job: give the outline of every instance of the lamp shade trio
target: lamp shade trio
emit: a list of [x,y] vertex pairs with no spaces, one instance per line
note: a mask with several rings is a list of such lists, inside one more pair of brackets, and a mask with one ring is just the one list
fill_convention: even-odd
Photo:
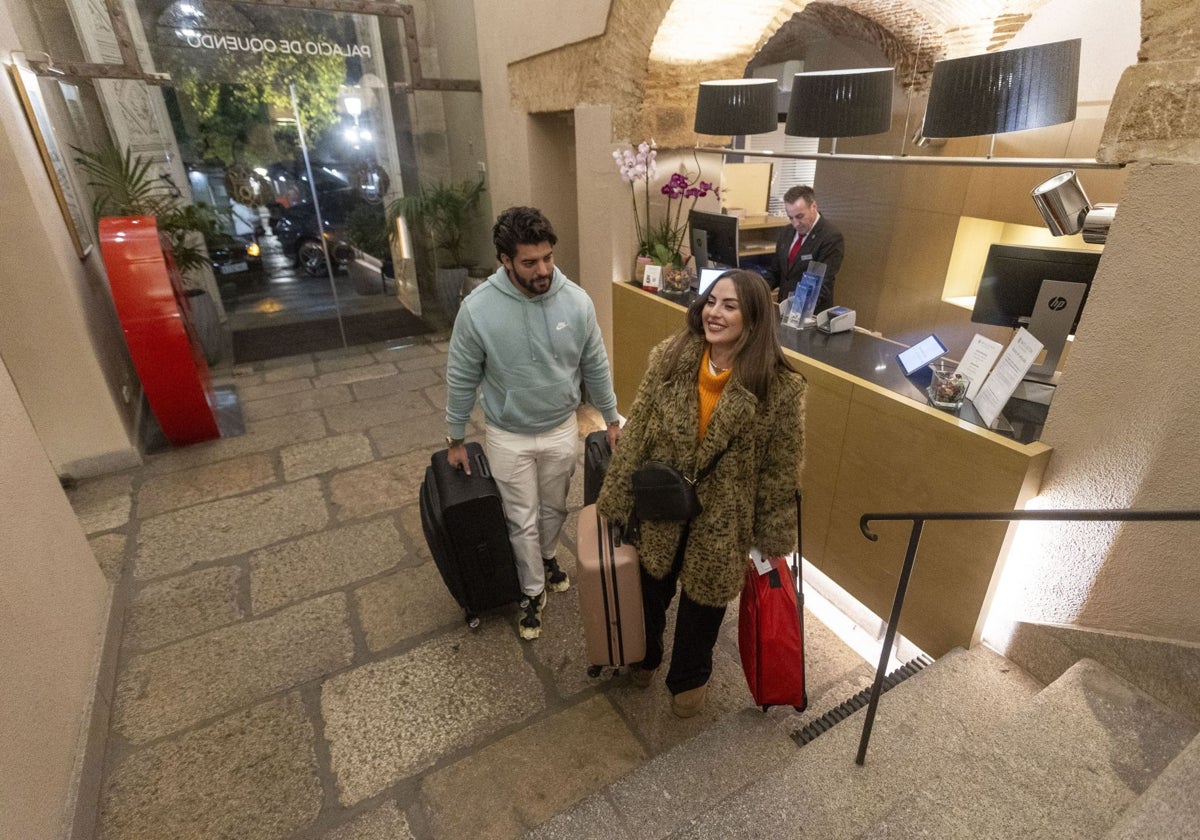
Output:
[[[1081,45],[1080,38],[935,62],[922,132],[929,138],[946,138],[996,134],[1048,126],[1075,120]],[[777,80],[761,78],[726,79],[700,82],[694,126],[696,134],[733,136],[774,132],[782,120],[787,135],[830,138],[863,136],[888,132],[891,127],[894,69],[889,67],[795,73],[786,115],[778,114]]]
[[[1081,39],[1062,41],[939,61],[934,64],[923,125],[917,134],[925,138],[949,138],[991,135],[1039,128],[1070,122],[1076,118]],[[786,135],[834,139],[861,136],[888,132],[891,127],[894,67],[795,73],[785,114],[779,114],[776,79],[748,78],[700,82],[694,130],[698,134],[736,136],[773,132],[782,121]],[[1104,244],[1115,213],[1115,205],[1091,204],[1074,170],[1063,171],[1033,189],[1031,195],[1049,230],[1056,236],[1079,234],[1089,243]]]

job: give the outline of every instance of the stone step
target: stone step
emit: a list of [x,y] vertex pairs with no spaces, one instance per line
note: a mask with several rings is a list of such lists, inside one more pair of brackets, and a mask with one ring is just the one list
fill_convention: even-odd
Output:
[[1200,799],[1195,795],[1200,789],[1200,737],[1196,737],[1183,750],[1124,814],[1105,836],[1106,840],[1144,840],[1152,837],[1161,840],[1180,840],[1197,837],[1200,832]]
[[[1040,690],[1041,685],[1006,659],[981,646],[969,651],[955,650],[890,691],[880,702],[865,767],[854,763],[864,712],[860,711],[793,754],[791,760],[778,764],[772,773],[728,794],[669,836],[673,838],[736,840],[743,838],[851,838],[871,828],[913,790],[913,780],[927,778],[931,768],[952,767],[970,757],[970,741],[993,728]],[[717,765],[723,756],[707,756],[708,763]]]
[[918,789],[898,803],[864,838],[1053,838],[1092,838],[1101,837],[1196,735],[1196,726],[1094,661],[1083,658],[1029,702],[1021,711],[990,733],[967,744],[967,750],[954,760],[927,767]]
[[[586,798],[528,834],[528,840],[603,838],[610,840],[654,840],[665,837],[727,793],[771,771],[778,763],[793,759],[797,749],[791,735],[870,684],[874,669],[847,651],[834,650],[836,639],[824,625],[811,617],[807,626],[810,649],[821,651],[820,662],[811,662],[807,680],[811,702],[804,713],[796,713],[789,707],[772,707],[766,715],[756,708],[740,710],[724,716],[700,734],[649,762],[626,778]],[[839,671],[849,661],[858,661],[858,666]],[[700,784],[692,768],[700,768]]]
[[696,736],[661,755],[605,789],[591,795],[524,836],[526,840],[649,840],[666,836],[686,819],[705,810],[716,799],[794,757],[797,749],[785,728],[757,709],[744,709],[726,716]]

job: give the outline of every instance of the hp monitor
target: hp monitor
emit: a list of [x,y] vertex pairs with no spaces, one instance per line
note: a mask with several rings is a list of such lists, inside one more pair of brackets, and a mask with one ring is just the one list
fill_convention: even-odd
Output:
[[738,268],[738,217],[692,210],[689,213],[690,247],[698,269],[713,267]]
[[984,268],[971,318],[973,322],[1016,328],[1024,326],[1046,347],[1045,361],[1030,372],[1038,378],[1046,378],[1052,375],[1064,348],[1068,335],[1074,334],[1101,256],[1100,252],[1067,250],[1030,246],[991,244]]

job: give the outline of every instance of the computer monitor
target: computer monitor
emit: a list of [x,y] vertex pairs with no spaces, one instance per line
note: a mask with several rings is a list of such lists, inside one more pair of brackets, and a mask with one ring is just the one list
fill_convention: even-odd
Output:
[[1025,326],[1046,348],[1046,360],[1031,371],[1042,379],[1052,375],[1069,335],[1074,334],[1101,256],[1100,252],[998,244],[992,244],[985,263],[971,318],[973,322],[1016,328]]
[[692,254],[696,261],[697,268],[716,267],[738,268],[738,217],[692,210],[689,212],[690,244]]
[[729,269],[723,268],[701,268],[699,274],[697,293],[698,297],[707,295],[709,291],[719,277]]

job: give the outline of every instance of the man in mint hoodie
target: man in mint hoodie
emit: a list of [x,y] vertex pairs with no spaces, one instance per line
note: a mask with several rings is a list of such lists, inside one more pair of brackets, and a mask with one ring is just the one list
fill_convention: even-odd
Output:
[[485,452],[502,497],[524,596],[518,628],[521,639],[538,639],[547,590],[566,591],[570,581],[555,559],[566,508],[567,491],[577,461],[578,435],[576,412],[581,399],[581,382],[607,424],[609,446],[615,446],[621,433],[609,365],[593,305],[587,294],[554,266],[553,249],[558,239],[549,221],[534,207],[511,207],[500,214],[492,232],[501,267],[464,300],[455,321],[446,364],[449,463],[470,473],[464,441],[465,431],[478,391],[486,422]]

